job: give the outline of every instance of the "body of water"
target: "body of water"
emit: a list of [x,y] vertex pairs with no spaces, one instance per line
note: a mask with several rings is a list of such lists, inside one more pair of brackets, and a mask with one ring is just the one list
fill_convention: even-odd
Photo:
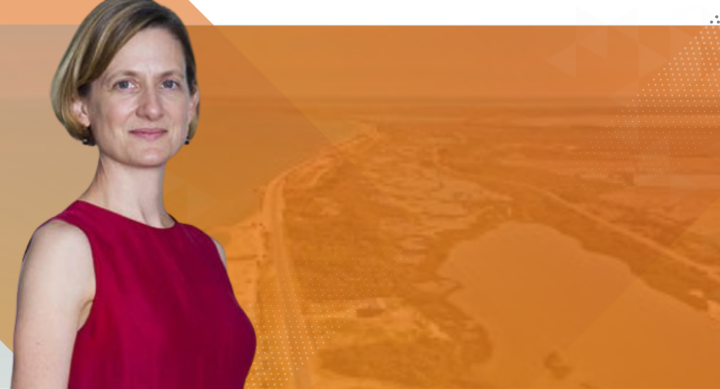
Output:
[[579,241],[545,225],[509,222],[474,239],[457,245],[440,271],[441,275],[462,283],[463,289],[451,295],[451,301],[486,327],[494,345],[494,354],[484,369],[490,381],[504,387],[556,387],[585,385],[592,387],[720,387],[720,376],[717,372],[717,362],[720,358],[720,322],[648,287],[619,260],[586,250]]

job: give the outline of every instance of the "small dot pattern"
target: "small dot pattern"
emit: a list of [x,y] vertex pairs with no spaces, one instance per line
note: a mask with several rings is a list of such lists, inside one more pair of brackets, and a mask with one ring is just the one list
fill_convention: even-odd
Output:
[[[304,373],[313,357],[317,356],[319,349],[327,346],[328,339],[340,329],[348,320],[355,316],[358,309],[372,309],[377,303],[377,299],[384,286],[390,282],[391,268],[381,270],[362,266],[362,258],[339,260],[340,256],[327,252],[320,258],[297,258],[292,262],[300,265],[291,265],[286,261],[279,261],[275,258],[267,272],[271,273],[270,280],[259,285],[257,298],[247,307],[246,311],[256,331],[257,343],[255,358],[246,382],[247,388],[271,388],[293,386],[291,380]],[[352,274],[352,278],[325,276],[334,265],[343,268],[336,274]]]
[[626,200],[639,187],[662,186],[669,174],[675,172],[683,158],[698,152],[717,128],[717,94],[719,85],[717,76],[720,66],[717,53],[720,40],[715,26],[706,26],[645,85],[640,87],[637,94],[599,130],[590,142],[563,172],[561,185],[563,193],[571,193],[579,199],[588,198],[602,185],[626,185],[630,189],[620,196]]

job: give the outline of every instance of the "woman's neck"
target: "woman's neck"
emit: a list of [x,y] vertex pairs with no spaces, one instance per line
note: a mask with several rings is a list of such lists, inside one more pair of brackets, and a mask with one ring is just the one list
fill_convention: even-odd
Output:
[[170,227],[175,223],[165,210],[163,199],[163,182],[165,165],[151,168],[143,167],[135,167],[126,165],[106,159],[101,158],[93,180],[87,190],[80,196],[81,200],[87,201],[151,226],[160,227]]

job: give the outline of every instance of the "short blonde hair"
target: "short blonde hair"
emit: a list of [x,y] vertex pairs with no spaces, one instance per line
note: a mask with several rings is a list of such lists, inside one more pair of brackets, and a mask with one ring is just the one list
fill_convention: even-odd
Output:
[[[166,29],[180,42],[184,53],[186,77],[190,94],[197,93],[196,65],[187,30],[180,19],[174,12],[152,0],[105,0],[93,9],[78,28],[54,76],[51,89],[51,99],[54,112],[59,121],[65,126],[70,135],[88,145],[94,145],[95,141],[90,128],[85,128],[72,111],[72,101],[77,98],[86,97],[90,92],[90,84],[102,75],[118,52],[135,34],[144,29],[154,27]],[[196,114],[190,124],[188,138],[192,138],[197,128],[199,109],[199,102]]]

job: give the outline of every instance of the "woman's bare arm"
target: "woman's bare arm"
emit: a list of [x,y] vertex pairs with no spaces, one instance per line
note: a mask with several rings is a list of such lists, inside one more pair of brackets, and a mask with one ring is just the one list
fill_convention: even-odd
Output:
[[82,309],[94,296],[94,271],[91,248],[87,237],[79,228],[59,220],[52,220],[38,229],[32,238],[21,267],[14,338],[14,357],[11,387],[15,389],[46,388],[67,388],[71,361]]

